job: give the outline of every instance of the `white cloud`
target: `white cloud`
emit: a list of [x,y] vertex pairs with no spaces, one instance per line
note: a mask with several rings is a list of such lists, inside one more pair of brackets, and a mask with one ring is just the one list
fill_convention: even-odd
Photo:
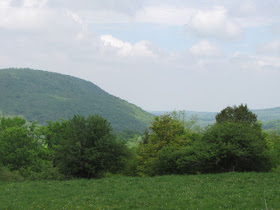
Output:
[[[78,14],[73,12],[74,11],[66,10],[66,15],[72,19],[75,23],[81,26],[82,31],[86,31],[88,26],[85,22]],[[84,36],[82,32],[79,32],[77,36],[78,39],[82,39]]]
[[265,56],[255,55],[245,54],[240,52],[236,52],[232,57],[230,63],[233,67],[237,69],[241,69],[245,71],[249,71],[256,72],[258,71],[263,72],[275,71],[280,72],[280,61],[279,57],[275,56]]
[[188,22],[193,13],[196,11],[194,8],[182,7],[183,8],[177,7],[172,6],[174,5],[161,5],[159,6],[152,6],[140,7],[132,13],[125,12],[114,8],[101,8],[92,12],[92,10],[83,10],[79,11],[79,14],[86,18],[89,23],[145,23],[149,23],[166,25],[170,25],[183,26],[187,22]]
[[60,40],[57,42],[64,42],[71,37],[75,37],[78,41],[82,39],[86,36],[87,28],[88,26],[78,14],[66,9],[51,9],[46,6],[47,1],[42,0],[40,1],[27,0],[29,1],[24,1],[24,5],[18,6],[0,7],[0,28],[11,31],[10,33],[25,33],[27,32],[34,37],[36,33],[40,38],[45,38],[45,41],[51,42],[56,40]]
[[13,30],[18,29],[31,29],[35,28],[44,27],[43,26],[47,20],[48,12],[46,11],[29,8],[0,8],[0,28],[13,29]]
[[240,36],[242,32],[241,28],[234,21],[229,18],[227,14],[227,10],[223,7],[214,7],[213,9],[209,10],[198,10],[192,17],[187,26],[187,30],[188,30],[195,33],[200,36],[207,37],[223,38],[228,39],[236,38]]
[[150,43],[146,41],[141,41],[134,44],[128,43],[130,42],[125,42],[116,38],[111,35],[101,35],[100,39],[101,39],[102,42],[104,47],[106,47],[102,49],[106,52],[111,51],[115,52],[118,56],[138,56],[143,57],[141,56],[148,57],[153,57],[157,56],[153,51]]
[[3,28],[11,30],[23,30],[27,29],[30,30],[34,30],[45,27],[47,22],[55,23],[52,18],[55,14],[55,12],[45,7],[48,0],[24,0],[21,5],[13,5],[13,1],[5,0],[1,0],[0,7],[0,28]]
[[223,53],[222,52],[218,45],[214,43],[211,43],[207,40],[201,40],[200,42],[190,47],[190,53],[194,55],[194,56],[205,57],[214,57],[219,56]]

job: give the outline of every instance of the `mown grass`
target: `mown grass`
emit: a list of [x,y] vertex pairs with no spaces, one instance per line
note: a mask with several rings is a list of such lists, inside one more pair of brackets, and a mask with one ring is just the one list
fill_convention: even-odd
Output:
[[3,209],[106,209],[220,209],[266,209],[266,204],[268,209],[280,209],[280,174],[274,173],[225,173],[227,174],[197,175],[176,175],[140,178],[116,176],[110,178],[86,180],[54,181],[7,182],[0,182],[0,208]]

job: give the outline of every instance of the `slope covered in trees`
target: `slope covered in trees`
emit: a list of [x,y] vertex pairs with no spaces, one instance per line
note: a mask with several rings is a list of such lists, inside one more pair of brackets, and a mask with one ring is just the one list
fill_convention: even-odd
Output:
[[92,83],[84,80],[73,77],[60,74],[28,69],[14,69],[4,69],[0,70],[0,114],[9,115],[20,115],[29,120],[35,120],[42,124],[48,121],[53,121],[72,118],[76,114],[86,116],[96,114],[101,115],[109,121],[114,129],[119,130],[127,129],[134,130],[144,130],[149,124],[153,118],[152,115],[144,111],[138,107],[123,100],[107,93]]

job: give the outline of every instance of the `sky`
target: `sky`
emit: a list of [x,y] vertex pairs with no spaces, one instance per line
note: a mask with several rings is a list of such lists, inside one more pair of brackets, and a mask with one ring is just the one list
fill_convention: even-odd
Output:
[[156,0],[17,0],[0,0],[0,68],[29,68],[65,74],[88,80],[112,95],[119,97],[149,111],[164,111],[181,110],[204,111],[219,111],[225,107],[245,103],[252,109],[258,109],[280,107],[280,98],[278,94],[280,87],[280,0]]

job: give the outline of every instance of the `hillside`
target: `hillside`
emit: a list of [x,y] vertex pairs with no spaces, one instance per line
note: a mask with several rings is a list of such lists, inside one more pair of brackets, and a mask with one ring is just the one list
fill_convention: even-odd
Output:
[[125,129],[134,130],[143,130],[148,127],[150,122],[154,117],[140,108],[121,99],[113,96],[107,93],[92,83],[87,81],[70,76],[43,71],[27,69],[15,69],[11,68],[0,70],[0,114],[9,115],[20,115],[29,120],[35,120],[42,124],[48,121],[54,121],[62,119],[68,119],[77,114],[86,116],[96,114],[100,115],[107,119],[115,130],[121,130]]
[[[185,115],[187,120],[194,116],[197,118],[197,124],[203,127],[205,127],[210,124],[213,124],[215,120],[215,115],[218,113],[214,112],[203,112],[189,111],[185,111]],[[152,111],[151,114],[156,115],[162,115],[170,112],[166,111]]]
[[251,110],[256,114],[257,114],[259,120],[265,122],[265,121],[269,121],[280,120],[280,107],[276,107],[276,108],[265,109]]
[[[263,125],[263,128],[268,130],[279,130],[280,132],[280,107],[275,107],[277,108],[261,109],[256,109],[251,111],[256,114],[258,118],[259,122],[260,120]],[[215,117],[217,113],[218,112],[201,112],[189,111],[185,111],[185,113],[188,120],[192,116],[196,116],[198,121],[198,125],[204,127],[215,122]],[[165,111],[153,111],[152,114],[157,115],[161,115],[169,112]]]

